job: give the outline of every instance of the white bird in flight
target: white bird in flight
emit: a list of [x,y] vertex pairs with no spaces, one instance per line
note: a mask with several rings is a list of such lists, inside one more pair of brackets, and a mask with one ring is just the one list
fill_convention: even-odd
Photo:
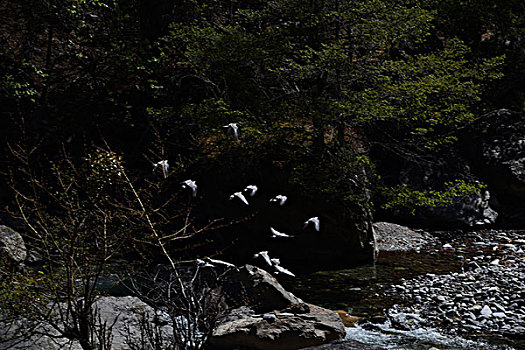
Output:
[[233,135],[236,140],[238,140],[238,127],[236,123],[229,123],[228,125],[224,125],[223,128],[226,128],[226,134],[231,135]]
[[215,267],[214,265],[209,263],[209,262],[199,259],[196,259],[196,262],[199,267]]
[[197,186],[195,181],[191,180],[186,180],[182,182],[181,183],[181,184],[184,189],[189,188],[192,190],[192,197],[196,197],[197,190]]
[[167,178],[169,171],[169,167],[168,160],[162,160],[158,162],[154,164],[153,163],[154,168],[160,167],[162,170],[165,178],[166,176]]
[[259,257],[263,258],[266,263],[270,266],[273,267],[273,273],[276,275],[280,274],[284,274],[293,277],[296,275],[281,266],[280,265],[280,259],[276,258],[270,258],[268,251],[262,251],[258,253],[257,253],[252,257],[256,258],[260,258]]
[[320,221],[318,217],[313,217],[304,222],[304,228],[306,228],[310,223],[314,224],[314,227],[316,231],[319,231],[320,229]]
[[268,251],[261,251],[261,252],[254,254],[253,258],[257,258],[261,257],[269,266],[272,266],[272,261],[269,256]]
[[271,203],[275,203],[279,202],[280,207],[281,206],[286,202],[287,198],[286,196],[282,195],[278,195],[269,200]]
[[274,265],[274,274],[278,275],[279,274],[284,274],[292,277],[296,277],[295,274],[279,265]]
[[235,265],[228,262],[222,260],[214,259],[207,257],[204,260],[209,263],[211,264],[222,265],[229,267],[236,267]]
[[233,200],[236,196],[238,198],[247,205],[249,205],[248,201],[246,199],[242,193],[243,192],[234,192],[229,198],[229,200]]
[[272,233],[272,238],[282,237],[284,238],[288,238],[293,237],[293,236],[283,233],[280,232],[271,227],[270,228],[270,229]]
[[258,189],[259,188],[255,185],[248,185],[243,191],[248,193],[250,196],[250,197],[254,196]]

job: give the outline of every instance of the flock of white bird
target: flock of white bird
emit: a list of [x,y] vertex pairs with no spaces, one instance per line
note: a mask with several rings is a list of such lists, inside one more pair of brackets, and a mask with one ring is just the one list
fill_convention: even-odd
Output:
[[[295,277],[295,274],[281,266],[280,265],[280,260],[276,258],[270,258],[268,251],[262,251],[257,253],[252,257],[256,259],[261,258],[269,267],[273,269],[273,273],[277,275],[282,274]],[[229,200],[239,200],[246,205],[250,204],[245,196],[253,197],[259,189],[256,185],[247,185],[242,191],[234,192],[229,198]],[[208,258],[198,259],[195,261],[199,267],[214,267],[217,265],[222,265],[230,267],[236,267],[233,264],[220,260]],[[191,191],[192,198],[195,198],[197,194],[197,186],[196,181],[189,179],[180,183],[183,189]],[[232,136],[238,141],[238,127],[236,123],[231,123],[222,127],[226,128],[226,134]],[[166,178],[169,173],[169,165],[167,160],[162,160],[154,164],[154,169],[159,167]],[[318,233],[320,230],[320,222],[319,217],[312,217],[304,222],[305,229],[311,224]],[[269,202],[283,206],[287,200],[287,196],[279,194],[271,198]],[[270,226],[271,238],[292,238],[293,236],[276,230]]]

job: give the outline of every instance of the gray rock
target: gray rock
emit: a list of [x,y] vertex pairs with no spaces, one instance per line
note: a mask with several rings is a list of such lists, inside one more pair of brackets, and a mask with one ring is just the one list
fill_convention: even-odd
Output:
[[407,251],[421,249],[434,243],[438,240],[428,233],[421,231],[415,231],[407,227],[387,222],[377,222],[373,224],[376,238],[376,246],[378,251]]
[[490,307],[486,305],[482,308],[482,309],[480,313],[480,315],[486,316],[490,316],[492,313],[492,311]]
[[[140,319],[143,314],[148,316],[149,322],[153,322],[153,318],[156,313],[154,309],[136,297],[127,296],[125,297],[102,297],[97,301],[95,305],[98,309],[102,320],[106,320],[108,324],[115,322],[112,333],[113,339],[112,344],[112,350],[124,350],[129,349],[129,345],[127,345],[127,341],[137,343],[140,338]],[[168,324],[163,326],[164,341],[169,343],[170,335],[173,329]]]
[[268,322],[260,317],[249,317],[220,324],[214,331],[209,344],[219,349],[232,349],[245,347],[252,349],[273,349],[278,350],[297,349],[319,345],[344,338],[345,334],[344,326],[338,314],[332,311],[313,305],[306,304],[308,312],[304,313],[297,313],[291,316],[287,313],[283,314],[276,313],[276,319],[272,322]]
[[228,310],[228,312],[220,318],[220,323],[224,323],[241,319],[251,317],[255,315],[255,312],[247,306],[241,306],[241,307],[234,309]]
[[523,216],[524,206],[518,204],[525,196],[525,153],[523,136],[525,129],[525,124],[523,120],[523,114],[504,109],[500,109],[489,113],[480,118],[469,139],[465,139],[469,149],[469,160],[473,161],[479,170],[479,175],[490,183],[493,187],[500,203],[507,207],[504,220],[512,221],[515,225],[523,224]]
[[285,290],[274,277],[267,272],[257,267],[250,265],[246,265],[238,270],[231,270],[225,278],[224,289],[226,298],[226,302],[230,307],[235,308],[244,305],[249,307],[258,313],[265,313],[270,311],[283,309],[293,304],[301,303],[303,301],[296,297],[291,293]]
[[30,325],[26,320],[21,319],[17,319],[6,323],[4,321],[0,321],[0,349],[21,350],[40,350],[44,349],[49,350],[59,350],[63,349],[78,350],[82,350],[82,348],[78,342],[59,337],[59,333],[50,326],[46,324],[42,324],[38,326],[37,330],[42,333],[48,335],[23,334],[26,330],[31,332]]
[[0,225],[0,258],[3,256],[7,257],[8,262],[18,267],[23,264],[27,256],[27,252],[26,247],[24,241],[22,237],[19,233],[8,227],[4,225]]
[[498,303],[493,303],[492,305],[501,312],[506,312],[505,308],[503,306]]
[[[137,298],[129,297],[102,297],[95,304],[102,321],[109,325],[113,324],[112,333],[112,350],[124,350],[130,348],[127,341],[137,344],[140,337],[139,321],[142,314],[149,315],[149,322],[153,322],[153,318],[155,314],[155,310]],[[76,340],[72,341],[59,336],[61,335],[49,325],[45,323],[41,323],[35,331],[48,335],[33,335],[27,339],[15,339],[11,342],[5,343],[0,343],[0,347],[6,346],[5,349],[22,350],[59,350],[64,349],[79,350],[83,349]],[[0,323],[0,338],[5,339],[16,334],[20,335],[28,324],[25,320],[19,319],[14,321],[11,325],[7,325]],[[169,325],[163,326],[163,332],[166,342],[169,342],[170,336],[172,329]]]
[[268,314],[264,314],[262,318],[268,322],[274,322],[277,318],[278,317],[274,314],[276,313],[266,313]]

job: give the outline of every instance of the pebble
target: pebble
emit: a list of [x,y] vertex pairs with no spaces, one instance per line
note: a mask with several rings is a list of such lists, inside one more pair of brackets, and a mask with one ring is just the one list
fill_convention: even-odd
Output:
[[497,309],[502,312],[506,312],[505,308],[501,305],[497,303],[493,303],[493,306]]
[[276,316],[274,313],[268,313],[263,315],[263,319],[269,322],[271,322],[275,321],[277,317]]
[[486,316],[490,316],[492,313],[492,311],[489,306],[485,305],[482,309],[480,313],[481,315]]

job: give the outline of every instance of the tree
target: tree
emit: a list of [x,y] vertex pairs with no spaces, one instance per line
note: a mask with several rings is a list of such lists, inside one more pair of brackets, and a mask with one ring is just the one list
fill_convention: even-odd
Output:
[[[311,162],[324,164],[323,159],[338,160],[329,156],[351,150],[361,159],[372,146],[386,147],[407,159],[418,159],[449,146],[456,140],[455,131],[471,122],[481,110],[479,106],[483,85],[500,77],[498,70],[502,63],[502,57],[482,59],[472,55],[470,49],[458,39],[446,38],[436,45],[435,10],[417,1],[311,1],[307,3],[290,0],[282,0],[259,6],[248,5],[235,8],[232,16],[211,15],[203,8],[202,17],[191,22],[174,24],[171,33],[161,40],[161,63],[169,67],[162,72],[178,86],[165,82],[166,91],[174,90],[200,91],[199,96],[180,96],[178,104],[208,105],[210,100],[221,101],[233,111],[238,111],[237,119],[253,130],[267,136],[268,142],[280,142],[293,154],[299,149],[308,154]],[[210,137],[205,120],[198,132],[203,132],[202,138]],[[208,109],[207,118],[220,112]],[[323,179],[322,170],[317,175]]]

